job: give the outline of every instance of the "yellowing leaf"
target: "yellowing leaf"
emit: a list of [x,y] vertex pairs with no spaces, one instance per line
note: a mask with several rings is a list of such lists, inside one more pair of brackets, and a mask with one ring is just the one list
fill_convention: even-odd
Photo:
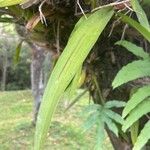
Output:
[[5,7],[15,5],[20,4],[26,0],[0,0],[0,7]]

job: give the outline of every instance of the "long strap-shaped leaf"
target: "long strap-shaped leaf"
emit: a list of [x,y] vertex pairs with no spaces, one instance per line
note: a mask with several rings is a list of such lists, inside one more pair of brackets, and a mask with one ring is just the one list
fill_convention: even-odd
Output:
[[0,0],[0,7],[7,7],[8,6],[20,4],[26,0]]
[[146,29],[148,28],[146,28],[140,24],[136,21],[129,17],[123,14],[119,13],[118,14],[120,17],[121,15],[122,21],[125,21],[123,22],[127,23],[137,30],[137,31],[143,35],[145,39],[146,38],[150,43],[150,31],[148,30]]
[[140,134],[133,148],[133,150],[141,150],[142,148],[150,138],[150,121],[148,121],[145,125]]
[[52,117],[57,105],[60,98],[62,94],[68,85],[71,81],[80,65],[82,64],[85,59],[101,33],[111,18],[114,12],[111,8],[106,8],[98,11],[88,17],[88,19],[83,19],[82,17],[82,21],[79,21],[79,24],[77,23],[76,27],[71,36],[66,47],[63,52],[58,61],[52,73],[46,88],[41,105],[38,117],[37,122],[35,137],[34,150],[39,150],[41,149],[47,134]]

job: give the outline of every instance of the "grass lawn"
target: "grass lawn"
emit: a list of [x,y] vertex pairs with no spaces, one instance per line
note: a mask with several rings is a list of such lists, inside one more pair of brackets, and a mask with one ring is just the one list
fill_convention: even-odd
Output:
[[[0,150],[33,150],[33,141],[35,128],[32,125],[32,105],[33,99],[30,91],[14,91],[10,92],[0,92]],[[80,100],[80,102],[75,105],[69,110],[64,114],[65,107],[65,103],[62,99],[58,107],[57,111],[54,116],[52,124],[51,124],[44,150],[93,150],[95,142],[95,130],[93,129],[89,132],[85,134],[82,133],[82,125],[84,120],[82,114],[82,109],[88,104],[87,95]],[[110,145],[108,137],[105,142],[106,150],[112,150],[111,143]]]

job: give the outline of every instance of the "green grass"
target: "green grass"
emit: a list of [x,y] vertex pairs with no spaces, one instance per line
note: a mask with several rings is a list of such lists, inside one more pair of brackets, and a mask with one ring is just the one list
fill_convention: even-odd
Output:
[[[30,91],[14,91],[10,92],[0,92],[0,150],[33,150],[33,141],[35,129],[32,125],[32,107],[33,99]],[[51,126],[49,132],[47,136],[47,140],[45,144],[45,150],[93,150],[95,142],[95,133],[93,128],[91,132],[84,134],[82,133],[82,129],[81,127],[83,123],[82,110],[88,103],[88,98],[86,94],[80,101],[80,102],[75,105],[69,110],[64,114],[65,106],[65,100],[61,100],[61,101],[56,112]],[[111,146],[108,139],[106,139],[106,150],[112,150]]]

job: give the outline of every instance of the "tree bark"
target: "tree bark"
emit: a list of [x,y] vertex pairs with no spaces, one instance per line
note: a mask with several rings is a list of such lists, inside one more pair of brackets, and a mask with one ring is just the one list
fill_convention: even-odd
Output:
[[34,99],[34,106],[33,110],[34,114],[33,121],[34,125],[36,122],[38,113],[41,101],[43,94],[44,87],[43,78],[43,64],[45,56],[44,49],[40,47],[36,46],[38,45],[32,44],[31,43],[29,44],[32,49],[32,54],[31,71],[31,86],[32,92]]
[[8,63],[7,56],[7,52],[8,51],[4,50],[3,55],[3,65],[2,70],[3,68],[2,73],[1,89],[3,91],[5,91],[6,87],[6,83],[7,71]]

